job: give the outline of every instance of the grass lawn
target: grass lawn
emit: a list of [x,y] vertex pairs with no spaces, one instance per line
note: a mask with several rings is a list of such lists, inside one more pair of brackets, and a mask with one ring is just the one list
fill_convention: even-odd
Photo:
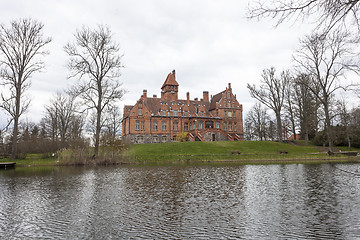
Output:
[[[282,163],[311,163],[338,162],[352,162],[359,161],[359,157],[350,157],[340,154],[333,156],[328,156],[325,149],[320,148],[316,146],[305,146],[304,141],[296,141],[296,143],[283,143],[267,141],[221,141],[217,142],[181,142],[133,145],[119,156],[119,160],[123,163],[132,163],[137,164],[150,163],[161,164],[165,163],[212,162],[216,163],[231,162],[245,164]],[[42,154],[27,154],[26,159],[19,159],[14,161],[10,159],[0,159],[0,162],[16,162],[16,166],[20,167],[35,166],[48,166],[61,165],[56,158],[42,158]],[[280,154],[280,151],[287,151],[287,154]],[[352,151],[360,152],[360,149],[352,149]],[[337,149],[347,151],[346,147]],[[240,154],[232,154],[233,151],[240,152]]]
[[[219,142],[176,142],[172,143],[144,144],[132,145],[127,154],[130,160],[134,162],[158,162],[167,161],[171,162],[178,161],[187,161],[191,160],[198,161],[245,161],[248,163],[259,161],[279,161],[308,160],[319,160],[323,159],[330,160],[344,160],[349,157],[338,155],[330,157],[324,152],[320,151],[318,147],[312,146],[304,146],[301,142],[298,144],[283,143],[266,141],[221,141]],[[238,151],[242,153],[240,155],[232,154],[232,151]],[[280,151],[287,151],[287,154],[280,154]]]
[[42,154],[27,154],[26,158],[24,159],[20,159],[12,160],[8,158],[0,159],[0,162],[16,162],[16,166],[39,166],[56,165],[57,163],[57,158],[42,158]]

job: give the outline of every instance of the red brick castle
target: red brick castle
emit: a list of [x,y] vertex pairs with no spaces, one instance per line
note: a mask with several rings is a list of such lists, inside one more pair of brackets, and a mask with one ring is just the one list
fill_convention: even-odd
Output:
[[124,140],[128,140],[134,143],[154,143],[174,141],[179,133],[188,133],[188,141],[204,141],[243,140],[243,129],[242,106],[237,100],[232,91],[231,84],[223,91],[213,96],[209,100],[209,93],[204,90],[202,99],[198,99],[190,100],[190,95],[188,92],[186,100],[178,99],[178,95],[179,85],[175,77],[175,69],[167,77],[161,88],[161,96],[159,99],[155,94],[152,98],[147,96],[147,90],[143,90],[143,94],[134,106],[125,105],[122,123],[122,135]]

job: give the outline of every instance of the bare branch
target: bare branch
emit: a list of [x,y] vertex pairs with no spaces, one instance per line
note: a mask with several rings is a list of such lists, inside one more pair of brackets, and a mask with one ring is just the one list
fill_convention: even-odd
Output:
[[13,133],[13,141],[12,158],[16,158],[17,154],[17,141],[19,118],[28,108],[30,103],[30,99],[26,98],[24,94],[29,88],[31,84],[29,80],[33,74],[43,69],[45,65],[41,58],[43,56],[48,54],[48,52],[42,50],[44,46],[51,42],[51,38],[44,38],[42,33],[43,29],[43,24],[31,19],[21,19],[16,21],[12,21],[9,28],[2,24],[0,26],[0,77],[2,80],[1,84],[8,88],[6,92],[8,96],[7,98],[4,94],[0,94],[3,101],[1,107],[13,118],[12,120],[14,124]]
[[97,156],[99,145],[100,132],[103,125],[103,112],[110,106],[121,99],[125,93],[117,79],[121,76],[120,70],[123,66],[121,60],[123,55],[119,54],[120,48],[118,44],[113,41],[111,32],[109,27],[99,25],[96,29],[84,27],[76,32],[75,37],[75,43],[69,43],[65,45],[64,49],[70,58],[68,65],[70,72],[70,77],[78,77],[79,81],[77,89],[78,94],[82,99],[84,104],[89,110],[93,109],[96,113],[93,120],[96,125],[95,130],[95,156]]

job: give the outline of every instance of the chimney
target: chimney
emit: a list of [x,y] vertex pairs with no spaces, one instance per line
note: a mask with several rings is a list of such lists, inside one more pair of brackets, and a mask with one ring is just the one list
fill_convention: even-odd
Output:
[[147,90],[144,89],[143,92],[143,98],[145,98],[146,100],[147,96]]
[[203,91],[203,101],[205,101],[209,102],[209,92],[207,91]]
[[188,91],[186,94],[187,98],[186,103],[188,106],[190,103],[190,95]]
[[198,98],[194,98],[195,101],[198,101]]
[[228,89],[231,90],[231,83],[228,83]]
[[155,94],[153,94],[153,98],[157,98],[157,95]]
[[176,79],[175,76],[175,69],[174,71],[173,69],[172,74],[174,77],[174,79]]

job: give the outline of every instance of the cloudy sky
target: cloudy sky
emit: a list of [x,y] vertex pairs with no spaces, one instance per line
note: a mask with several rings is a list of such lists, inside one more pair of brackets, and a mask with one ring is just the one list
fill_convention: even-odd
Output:
[[[33,75],[31,88],[28,92],[32,99],[31,108],[21,119],[36,122],[42,117],[44,107],[55,93],[75,84],[76,79],[67,79],[68,71],[66,67],[67,57],[62,48],[65,44],[74,40],[73,34],[84,25],[92,27],[102,24],[110,26],[114,38],[121,46],[124,66],[120,80],[128,92],[121,103],[121,107],[134,104],[141,94],[143,89],[147,89],[149,97],[155,94],[160,95],[160,89],[168,73],[175,69],[179,87],[179,98],[185,99],[186,92],[190,92],[191,99],[202,96],[202,91],[208,91],[212,95],[224,90],[228,83],[231,83],[239,102],[243,104],[245,111],[251,107],[255,101],[250,96],[246,87],[246,83],[258,83],[262,69],[274,67],[280,71],[292,65],[292,54],[298,45],[298,39],[310,31],[310,27],[303,24],[285,24],[277,28],[273,28],[274,22],[267,19],[260,21],[246,19],[247,1],[231,0],[222,1],[208,0],[166,0],[106,0],[102,1],[84,0],[46,0],[19,0],[13,1],[1,0],[0,14],[2,23],[8,25],[11,20],[28,17],[41,21],[45,26],[44,35],[52,37],[52,42],[46,47],[51,54],[45,57],[46,69]],[[2,123],[5,115],[1,115]]]

